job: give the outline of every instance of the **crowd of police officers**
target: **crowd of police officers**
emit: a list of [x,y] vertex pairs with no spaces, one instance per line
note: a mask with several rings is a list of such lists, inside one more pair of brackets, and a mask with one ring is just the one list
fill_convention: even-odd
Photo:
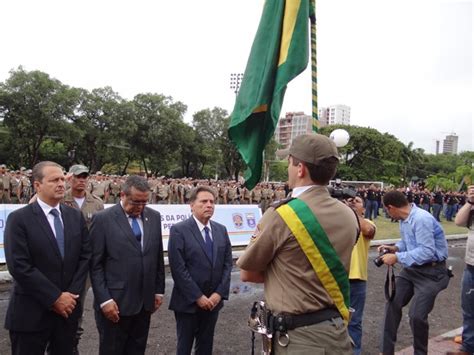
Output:
[[[264,210],[274,202],[284,199],[289,191],[287,184],[283,183],[259,183],[254,189],[249,190],[240,182],[229,180],[217,180],[182,178],[178,179],[150,176],[148,180],[151,192],[149,203],[154,204],[188,204],[192,188],[202,185],[208,186],[214,190],[218,204],[257,204]],[[430,212],[439,221],[442,214],[447,221],[453,221],[455,214],[464,204],[466,200],[465,192],[444,191],[440,189],[431,191],[422,184],[399,188],[407,197],[408,201]],[[9,170],[6,165],[0,164],[0,203],[24,204],[28,203],[34,193],[31,177],[31,170],[23,168],[19,170]],[[99,171],[90,176],[87,188],[88,192],[102,199],[104,203],[118,203],[120,196],[120,192],[127,176],[107,175]],[[374,219],[378,217],[382,209],[382,198],[386,190],[374,184],[357,188],[357,195],[365,198],[365,218]]]

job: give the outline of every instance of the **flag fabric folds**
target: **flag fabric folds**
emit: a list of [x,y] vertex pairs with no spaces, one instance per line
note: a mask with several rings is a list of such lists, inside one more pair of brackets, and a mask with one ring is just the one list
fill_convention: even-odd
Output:
[[248,168],[245,177],[245,184],[247,188],[251,189],[257,184],[261,177],[264,149],[274,133],[280,113],[287,84],[307,67],[309,50],[308,27],[310,12],[310,0],[266,0],[258,29],[253,43],[240,89],[237,97],[228,131],[230,139],[234,142]]

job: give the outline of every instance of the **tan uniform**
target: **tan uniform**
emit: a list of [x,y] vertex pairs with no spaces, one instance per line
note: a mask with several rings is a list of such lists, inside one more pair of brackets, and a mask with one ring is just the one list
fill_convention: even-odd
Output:
[[217,198],[218,200],[218,190],[217,186],[212,185],[208,187],[212,190],[216,200]]
[[228,188],[227,196],[227,200],[229,204],[234,204],[238,203],[238,201],[237,196],[238,198],[237,191],[237,187],[233,186],[232,186]]
[[0,203],[11,203],[11,191],[12,193],[11,179],[10,175],[6,174],[2,175],[0,175],[1,185],[3,185],[1,190],[0,193]]
[[110,181],[106,180],[103,180],[95,183],[92,193],[103,200],[105,199],[103,198],[108,198],[108,196],[110,188]]
[[262,199],[262,189],[260,188],[254,188],[251,192],[251,197],[252,203],[256,204],[260,204],[260,203]]
[[218,203],[221,204],[227,204],[227,200],[228,190],[226,186],[224,185],[222,185],[218,187]]
[[[237,265],[243,269],[255,271],[265,271],[265,298],[270,309],[274,312],[282,312],[292,314],[299,314],[311,312],[333,306],[333,302],[317,277],[311,265],[292,234],[278,213],[271,207],[263,216],[257,228],[256,236],[251,241],[244,254],[239,258]],[[331,198],[326,188],[317,186],[303,193],[300,197],[312,210],[328,236],[330,241],[346,269],[349,269],[351,252],[356,239],[358,224],[354,213],[341,202]]]
[[104,204],[102,200],[98,197],[94,195],[87,192],[86,193],[85,199],[83,203],[81,209],[71,194],[71,190],[67,190],[64,197],[63,202],[67,205],[76,209],[80,209],[85,219],[87,224],[88,228],[90,228],[92,217],[95,213],[104,209]]
[[177,184],[174,182],[173,182],[169,185],[170,187],[170,203],[173,204],[177,204],[179,200],[179,193],[178,184]]
[[266,210],[271,204],[273,200],[273,190],[270,188],[266,187],[262,189],[262,201],[261,208],[264,213]]
[[156,179],[152,178],[153,179],[148,179],[148,185],[150,189],[149,201],[148,202],[152,204],[155,204],[156,202],[156,190],[158,183],[158,182]]
[[276,190],[274,194],[274,201],[277,201],[275,202],[282,200],[286,198],[286,193],[284,189],[280,189],[282,190]]
[[170,193],[170,189],[169,185],[159,183],[156,188],[157,192],[157,202],[163,204],[167,204],[171,201],[169,201]]
[[[271,206],[263,216],[257,228],[256,234],[252,239],[245,252],[237,261],[237,265],[245,270],[263,272],[265,299],[268,307],[274,314],[283,313],[290,315],[306,314],[336,307],[333,300],[323,286],[294,236],[275,209]],[[299,196],[310,208],[322,226],[346,270],[349,269],[351,254],[358,230],[357,218],[350,209],[341,202],[330,197],[329,193],[325,187],[315,186],[306,191]],[[300,345],[299,354],[312,354],[319,343],[325,348],[334,346],[334,354],[351,353],[351,346],[342,319],[338,318],[338,322],[331,323],[323,322],[287,331],[291,342],[287,348],[276,346],[276,354],[294,354]]]
[[191,193],[193,189],[193,185],[189,184],[186,184],[184,187],[184,203],[188,203],[191,196]]
[[20,193],[20,203],[28,203],[28,202],[32,196],[32,187],[30,179],[26,176],[22,176],[20,180],[20,187],[19,185]]
[[118,202],[120,198],[121,186],[120,182],[116,181],[112,181],[110,185],[110,190],[109,203],[118,203]]
[[97,182],[91,178],[92,179],[89,179],[86,189],[87,192],[92,193],[93,189]]

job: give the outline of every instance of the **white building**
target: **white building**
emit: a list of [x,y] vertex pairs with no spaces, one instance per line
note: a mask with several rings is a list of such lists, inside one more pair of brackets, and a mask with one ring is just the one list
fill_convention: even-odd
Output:
[[341,124],[348,125],[350,124],[350,116],[351,108],[346,105],[333,105],[328,107],[323,107],[319,109],[319,119],[320,127],[323,127],[329,125]]
[[284,118],[280,118],[277,124],[275,132],[275,138],[276,142],[283,146],[283,149],[289,148],[291,143],[294,138],[300,135],[310,133],[312,132],[312,116],[303,114],[305,112],[288,112]]
[[458,146],[458,136],[454,133],[451,134],[446,136],[446,137],[443,141],[443,153],[453,154],[457,154]]

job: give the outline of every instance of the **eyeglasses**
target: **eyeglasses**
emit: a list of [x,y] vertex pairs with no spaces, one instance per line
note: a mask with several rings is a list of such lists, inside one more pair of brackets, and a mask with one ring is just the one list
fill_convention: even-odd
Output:
[[148,201],[137,201],[130,199],[128,199],[128,203],[135,206],[144,206],[148,204]]

